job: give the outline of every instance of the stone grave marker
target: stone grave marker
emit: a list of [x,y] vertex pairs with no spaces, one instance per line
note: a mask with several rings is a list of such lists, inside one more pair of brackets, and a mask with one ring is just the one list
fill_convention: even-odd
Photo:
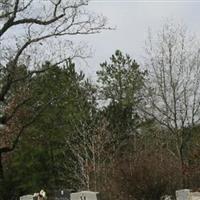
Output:
[[99,193],[100,192],[85,191],[80,191],[82,192],[71,193],[71,200],[100,200]]
[[70,191],[68,190],[58,190],[54,191],[53,197],[54,195],[53,199],[56,200],[70,200]]
[[177,190],[176,193],[176,200],[191,200],[191,194],[189,189],[183,189],[181,190]]
[[191,192],[191,199],[194,200],[200,200],[200,192]]
[[20,199],[21,200],[33,200],[33,195],[23,195],[25,196],[21,196]]

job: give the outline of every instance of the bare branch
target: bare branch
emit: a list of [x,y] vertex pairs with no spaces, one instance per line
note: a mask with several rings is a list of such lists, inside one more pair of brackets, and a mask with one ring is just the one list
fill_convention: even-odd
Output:
[[45,104],[37,111],[36,112],[32,118],[31,116],[31,118],[28,122],[23,125],[22,126],[16,135],[16,137],[13,141],[11,146],[9,147],[10,146],[0,148],[0,153],[5,153],[13,151],[16,147],[22,134],[23,134],[26,129],[27,128],[37,120],[39,115],[54,101],[58,98],[59,98],[61,97],[57,97],[55,98],[54,98],[50,100]]
[[18,13],[19,0],[15,0],[14,9],[12,13],[12,15],[3,26],[0,30],[0,37],[11,27],[16,17],[17,11]]

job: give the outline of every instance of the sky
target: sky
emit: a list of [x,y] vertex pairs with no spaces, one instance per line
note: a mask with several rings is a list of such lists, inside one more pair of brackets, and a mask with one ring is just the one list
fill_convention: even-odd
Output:
[[109,59],[110,56],[114,53],[117,48],[128,54],[139,63],[141,63],[144,56],[145,41],[147,38],[149,28],[155,34],[167,19],[172,19],[178,23],[182,23],[187,26],[189,31],[198,35],[200,32],[200,0],[138,0],[91,0],[88,7],[90,11],[106,16],[108,20],[108,26],[115,27],[117,29],[110,31],[103,31],[102,33],[94,35],[84,36],[83,39],[92,48],[93,54],[92,58],[88,59],[87,62],[88,66],[84,65],[82,68],[89,78],[96,80],[95,72],[99,69],[99,64]]

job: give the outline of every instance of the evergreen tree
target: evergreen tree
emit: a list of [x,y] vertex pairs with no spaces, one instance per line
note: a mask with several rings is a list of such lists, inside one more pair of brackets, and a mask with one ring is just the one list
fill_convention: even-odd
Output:
[[[34,124],[27,128],[10,164],[7,173],[10,180],[10,184],[15,183],[15,194],[21,194],[32,193],[43,188],[50,190],[64,187],[65,188],[79,188],[81,183],[80,182],[76,175],[80,169],[79,168],[77,159],[72,153],[73,149],[67,144],[74,142],[74,146],[82,142],[82,138],[78,136],[77,128],[79,129],[82,123],[90,123],[92,115],[92,110],[94,110],[94,99],[93,101],[89,90],[92,86],[84,78],[84,74],[76,72],[74,63],[69,59],[63,67],[60,67],[47,62],[42,68],[48,68],[48,70],[41,74],[37,74],[32,80],[29,87],[32,93],[33,98],[27,107],[30,112],[38,109],[42,106],[46,105],[45,109],[37,117],[37,119]],[[13,176],[12,170],[18,171],[17,175]]]
[[100,94],[103,99],[109,104],[104,110],[105,115],[106,115],[110,125],[110,129],[113,133],[113,142],[117,144],[117,146],[125,139],[131,135],[135,134],[139,119],[139,114],[137,108],[138,103],[142,100],[141,89],[143,89],[146,72],[142,72],[139,68],[139,66],[136,61],[131,59],[129,55],[123,55],[120,50],[116,50],[115,54],[110,57],[111,63],[105,62],[100,65],[101,69],[97,72],[100,89]]

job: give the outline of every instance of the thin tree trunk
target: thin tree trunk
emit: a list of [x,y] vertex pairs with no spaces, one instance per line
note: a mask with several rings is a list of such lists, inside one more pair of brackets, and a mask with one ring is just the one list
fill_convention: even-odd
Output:
[[2,153],[0,153],[0,181],[3,181],[4,179],[4,172],[2,160]]
[[182,181],[182,188],[187,188],[188,186],[188,181],[187,172],[188,174],[187,169],[188,171],[187,167],[187,163],[185,162],[183,148],[183,143],[180,148],[180,153],[181,167]]

